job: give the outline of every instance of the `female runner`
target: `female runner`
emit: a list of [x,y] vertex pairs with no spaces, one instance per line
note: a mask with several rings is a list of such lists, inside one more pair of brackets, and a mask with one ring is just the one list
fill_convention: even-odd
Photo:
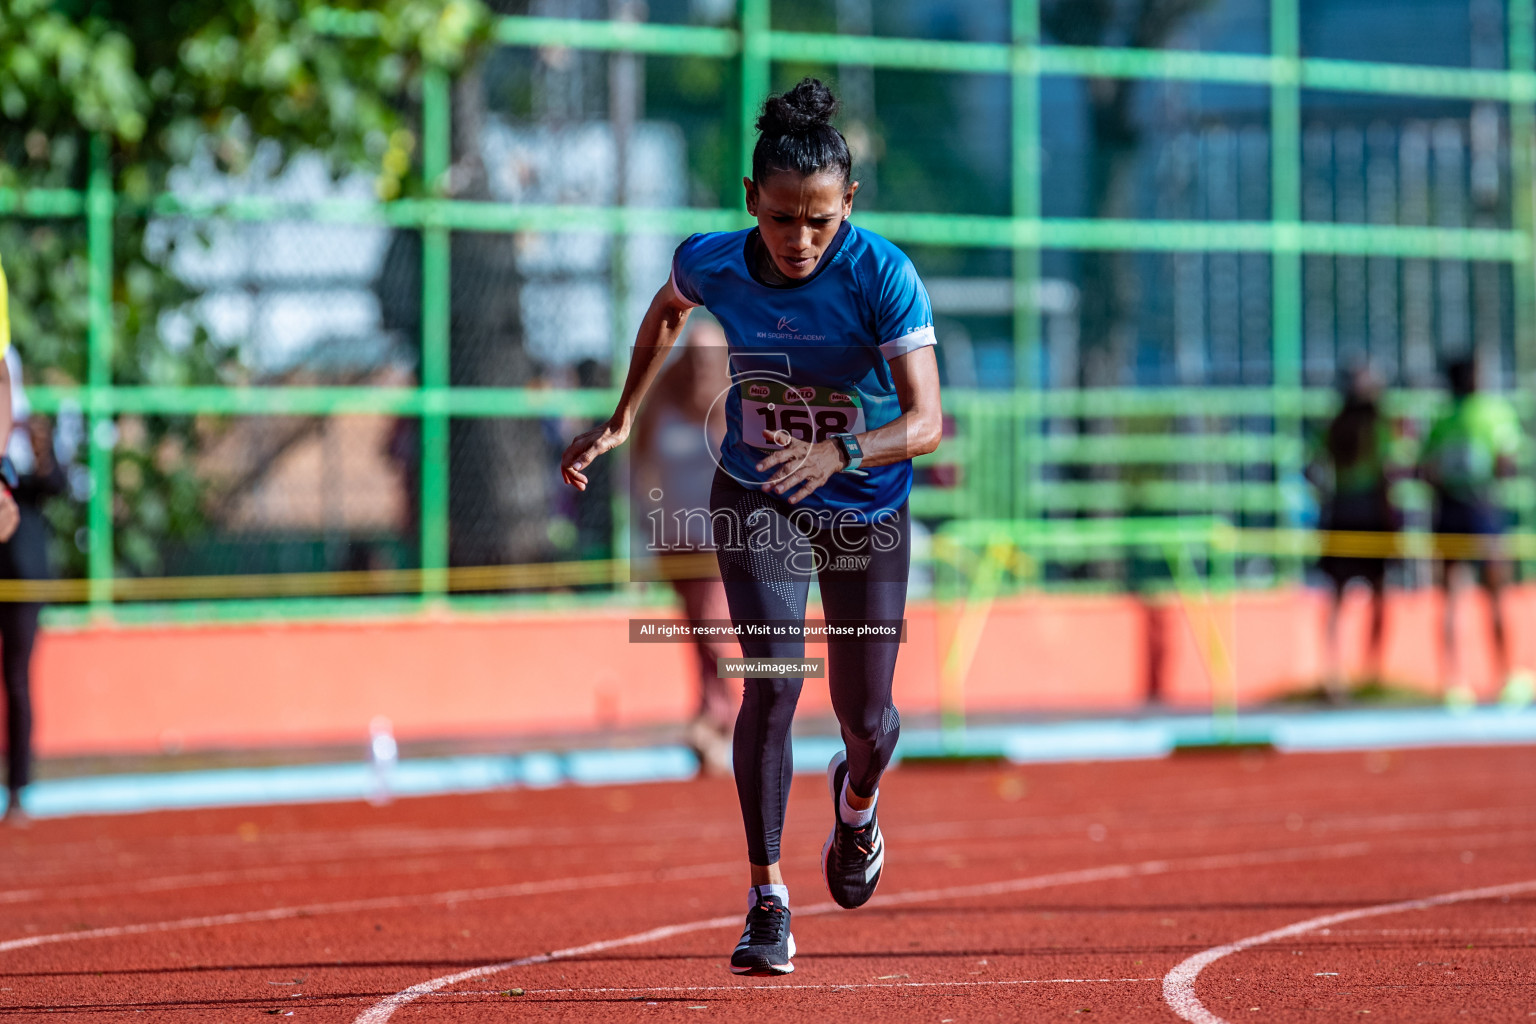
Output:
[[[836,818],[822,854],[823,877],[835,902],[848,909],[868,901],[882,874],[884,847],[876,816],[879,781],[893,754],[900,725],[891,694],[909,568],[911,458],[935,450],[941,435],[939,385],[930,300],[909,259],[890,242],[848,221],[856,191],[847,143],[830,122],[838,102],[821,82],[809,79],[765,104],[744,199],[758,226],[744,231],[694,235],[678,246],[669,282],[656,294],[643,321],[616,411],[608,422],[575,438],[562,457],[563,479],[584,491],[586,467],[627,438],[640,403],[693,307],[706,306],[728,335],[732,385],[724,395],[727,424],[711,494],[710,522],[732,618],[746,659],[801,659],[808,583],[816,575],[826,618],[829,689],[845,745],[827,768]],[[804,676],[748,677],[733,737],[733,763],[747,837],[751,884],[745,930],[730,960],[737,974],[776,975],[793,971],[789,892],[780,869],[779,845],[791,777],[790,726]]]

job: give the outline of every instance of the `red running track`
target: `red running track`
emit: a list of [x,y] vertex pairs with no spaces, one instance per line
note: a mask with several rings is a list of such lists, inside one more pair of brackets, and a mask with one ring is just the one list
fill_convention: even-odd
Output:
[[831,909],[819,878],[819,852],[832,809],[817,776],[797,778],[784,845],[799,953],[794,974],[778,979],[736,979],[725,967],[745,910],[743,845],[729,781],[528,791],[402,801],[386,808],[341,804],[40,821],[26,832],[0,831],[0,1021],[304,1021],[372,1024],[435,1021],[1021,1021],[1525,1021],[1536,1014],[1536,751],[1517,747],[1324,755],[1208,754],[1151,762],[1032,766],[904,766],[887,776],[881,811],[889,851],[880,895],[855,913]]

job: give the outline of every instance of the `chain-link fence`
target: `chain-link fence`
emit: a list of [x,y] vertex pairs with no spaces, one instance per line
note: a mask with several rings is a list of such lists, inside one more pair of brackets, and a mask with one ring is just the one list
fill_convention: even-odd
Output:
[[[583,496],[559,484],[557,456],[574,432],[610,411],[639,319],[687,233],[744,226],[740,188],[762,96],[812,73],[835,84],[861,185],[855,217],[910,252],[934,299],[949,432],[941,451],[920,461],[913,509],[921,521],[1217,515],[1242,528],[1307,527],[1315,513],[1304,471],[1311,431],[1330,411],[1340,369],[1368,359],[1413,430],[1434,410],[1444,360],[1475,351],[1490,387],[1513,391],[1524,416],[1536,352],[1531,253],[1536,32],[1534,0],[1381,6],[1288,0],[897,2],[854,0],[537,0],[505,7],[488,52],[459,73],[427,72],[414,135],[391,142],[389,183],[369,172],[334,177],[320,158],[258,156],[239,177],[196,159],[173,175],[167,195],[144,199],[117,178],[105,143],[75,155],[88,187],[0,191],[0,244],[35,255],[12,270],[13,320],[35,407],[59,416],[58,449],[74,466],[75,499],[52,508],[60,562],[99,613],[128,600],[609,589],[623,579],[631,529],[625,460],[603,460]],[[1037,584],[1118,586],[1128,561],[1111,548],[1056,559]],[[1235,565],[1236,579],[1258,586],[1299,579],[1300,559],[1256,553]],[[1526,528],[1535,520],[1536,494],[1524,475],[1503,494]],[[317,12],[321,31],[368,32],[356,16]],[[423,183],[409,198],[380,202],[405,177]],[[1410,23],[1400,33],[1363,32],[1387,16]]]

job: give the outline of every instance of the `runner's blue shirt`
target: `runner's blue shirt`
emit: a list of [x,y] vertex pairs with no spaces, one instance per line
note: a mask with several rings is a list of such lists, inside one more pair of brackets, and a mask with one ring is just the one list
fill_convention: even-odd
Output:
[[[812,274],[804,280],[776,286],[761,280],[755,271],[760,237],[756,229],[692,235],[677,248],[673,261],[671,286],[683,303],[705,307],[720,321],[729,345],[732,386],[725,399],[727,430],[721,446],[721,467],[745,487],[757,487],[773,474],[754,467],[772,448],[762,437],[762,430],[783,430],[802,440],[817,441],[839,431],[860,434],[892,422],[902,414],[888,361],[935,343],[930,299],[909,258],[892,243],[845,220]],[[912,480],[911,461],[870,468],[865,475],[839,472],[799,504],[823,517],[865,523],[880,509],[896,509],[908,498]]]

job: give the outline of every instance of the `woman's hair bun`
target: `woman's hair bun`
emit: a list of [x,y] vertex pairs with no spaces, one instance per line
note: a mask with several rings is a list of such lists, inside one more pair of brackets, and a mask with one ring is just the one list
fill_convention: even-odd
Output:
[[850,179],[851,157],[845,139],[830,122],[838,107],[838,102],[826,85],[814,78],[806,78],[788,92],[768,98],[756,125],[759,135],[752,156],[753,181],[762,182],[775,173],[790,171],[806,177],[825,171],[838,174],[845,183]]
[[819,80],[807,77],[792,89],[780,95],[771,97],[766,101],[763,112],[756,122],[756,128],[762,135],[772,137],[806,132],[829,124],[840,105],[830,90]]

